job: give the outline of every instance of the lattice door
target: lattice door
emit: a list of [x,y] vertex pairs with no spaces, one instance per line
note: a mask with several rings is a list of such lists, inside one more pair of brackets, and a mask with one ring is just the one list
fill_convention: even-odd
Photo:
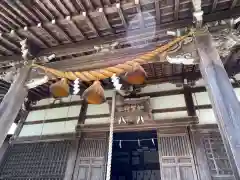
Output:
[[193,160],[191,148],[189,140],[187,134],[177,135],[162,135],[160,134],[158,138],[159,142],[159,150],[161,177],[162,180],[197,180],[195,168]]
[[22,179],[27,180],[63,180],[64,178],[68,157],[68,154],[70,146],[70,141],[59,141],[57,142],[49,142],[33,143],[19,144],[15,144],[9,147],[5,155],[4,154],[4,159],[0,167],[0,179],[9,180],[18,180]]
[[80,141],[79,150],[78,156],[74,173],[74,180],[103,180],[104,178],[105,162],[105,155],[106,151],[107,143],[106,139],[87,139],[85,138]]
[[210,171],[211,175],[213,180],[235,180],[231,166],[229,162],[227,154],[221,137],[220,133],[215,132],[213,133],[203,134],[203,140],[205,151],[207,158]]

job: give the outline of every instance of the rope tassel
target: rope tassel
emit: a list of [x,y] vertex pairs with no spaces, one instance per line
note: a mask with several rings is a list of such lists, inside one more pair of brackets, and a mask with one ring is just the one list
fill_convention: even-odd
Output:
[[69,85],[66,78],[62,78],[61,80],[55,83],[50,86],[50,91],[54,98],[58,98],[67,97],[69,95],[69,91],[70,91]]
[[83,98],[90,104],[101,104],[106,101],[104,94],[104,90],[102,86],[101,85],[100,81],[94,81],[94,83],[88,88],[83,92],[82,97]]
[[138,63],[134,63],[133,67],[133,71],[131,72],[127,72],[123,78],[129,83],[135,85],[139,85],[144,83],[146,79],[147,75],[145,71],[142,66],[141,67]]
[[[132,84],[142,84],[146,78],[146,74],[142,67],[140,65],[155,61],[155,57],[160,54],[164,53],[170,48],[183,40],[187,37],[193,35],[193,31],[190,32],[190,33],[184,36],[177,37],[177,38],[162,46],[152,51],[138,57],[132,60],[110,67],[106,68],[80,72],[65,72],[58,70],[34,64],[32,65],[35,67],[43,69],[44,71],[50,73],[59,78],[66,78],[70,80],[74,80],[78,78],[82,81],[90,82],[95,80],[96,81],[108,78],[113,76],[113,74],[119,75],[123,73],[128,72],[126,75],[127,75],[127,81],[128,81]],[[134,63],[138,64],[136,69],[138,69],[137,72],[129,71],[133,65]],[[133,77],[138,77],[138,79],[132,78]]]

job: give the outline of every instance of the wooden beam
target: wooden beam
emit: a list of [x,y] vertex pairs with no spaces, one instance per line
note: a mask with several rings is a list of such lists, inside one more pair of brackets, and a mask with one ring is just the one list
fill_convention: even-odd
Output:
[[191,90],[191,89],[188,85],[184,85],[184,96],[187,108],[188,115],[191,116],[196,116],[196,113],[194,104],[192,95]]
[[[134,30],[130,32],[135,36],[127,37],[127,33],[116,34],[112,36],[95,38],[91,40],[87,40],[80,42],[72,44],[60,46],[54,48],[48,49],[43,50],[38,56],[47,55],[54,53],[58,56],[60,56],[77,53],[89,51],[87,50],[93,50],[94,46],[99,46],[103,44],[106,44],[116,42],[116,41],[120,43],[125,42],[130,40],[134,40],[142,38],[146,38],[149,37],[149,34],[145,32],[152,32],[153,28],[151,26],[150,28],[146,28],[146,31],[138,30]],[[191,25],[192,19],[187,19],[189,20],[181,20],[176,22],[163,24],[161,26],[157,26],[157,27],[153,29],[156,31],[156,35],[162,34],[162,36],[165,36],[166,31],[170,29],[181,28]]]
[[125,29],[126,28],[127,30],[128,26],[122,10],[121,5],[122,4],[118,3],[116,5],[117,11],[122,22]]
[[1,146],[6,136],[18,113],[21,108],[21,106],[24,102],[26,96],[27,97],[28,92],[25,86],[25,83],[28,78],[29,74],[31,70],[30,66],[28,66],[21,69],[19,74],[18,74],[17,78],[11,86],[9,90],[2,101],[0,105],[0,120],[1,118],[0,124],[1,122],[0,131],[1,134],[0,139],[0,146]]
[[41,23],[39,22],[43,21],[41,22],[48,22],[49,20],[49,18],[44,14],[34,5],[32,6],[30,5],[32,10],[38,15],[39,19],[40,19],[42,20],[37,22]]
[[179,18],[179,11],[180,1],[178,0],[174,0],[174,18],[176,22]]
[[88,25],[97,36],[99,37],[100,35],[96,27],[92,22],[88,15],[87,16],[86,12],[82,13],[85,15],[83,15],[85,19],[85,20]]
[[155,2],[155,6],[156,16],[156,23],[158,26],[161,22],[161,18],[160,5],[160,1],[158,0],[153,1]]
[[57,7],[54,3],[53,5],[53,0],[52,2],[48,0],[44,0],[41,2],[43,2],[45,6],[47,6],[54,14],[56,19],[57,18],[64,18],[64,15],[57,9],[58,5]]
[[141,29],[145,28],[144,20],[141,8],[140,0],[135,0],[135,4],[137,11],[138,19],[139,17],[140,27]]
[[26,24],[27,23],[33,25],[34,25],[34,22],[22,11],[18,8],[16,2],[15,1],[11,1],[5,0],[6,3],[14,10],[20,15],[21,19],[23,19],[25,22],[25,26]]
[[20,0],[15,0],[14,2],[20,7],[21,7],[26,14],[29,14],[27,15],[34,19],[35,22],[40,22],[40,19],[33,13],[31,9],[30,9]]
[[240,0],[232,0],[232,3],[230,9],[231,9],[235,8],[237,4],[239,1]]
[[211,12],[215,12],[218,2],[218,0],[213,0],[213,2]]
[[239,129],[240,125],[240,105],[223,65],[218,53],[216,49],[213,45],[213,41],[211,35],[206,31],[200,31],[195,34],[195,41],[199,56],[200,56],[200,68],[203,78],[207,85],[207,89],[210,97],[210,99],[217,121],[224,143],[227,152],[229,156],[230,163],[232,167],[236,179],[239,179],[240,167],[240,133]]
[[[7,2],[3,3],[5,2],[1,2],[0,5],[0,7],[10,15],[10,17],[13,17],[12,21],[13,19],[20,27],[26,25],[27,25],[26,20],[22,20],[19,16],[7,7],[7,5],[9,6],[9,4],[8,4],[4,4]],[[6,16],[8,16],[7,13]]]
[[43,9],[41,10],[47,15],[45,16],[49,17],[47,18],[52,20],[55,19],[54,15],[50,12],[48,8],[44,5],[42,1],[38,0],[33,0],[35,1],[37,6],[41,8],[39,9]]

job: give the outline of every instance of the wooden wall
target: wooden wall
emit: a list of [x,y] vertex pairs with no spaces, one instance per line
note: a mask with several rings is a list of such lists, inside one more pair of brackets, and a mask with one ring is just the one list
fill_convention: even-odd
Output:
[[[74,133],[76,125],[80,122],[80,114],[82,106],[82,101],[79,96],[70,96],[67,98],[63,98],[62,102],[53,103],[54,99],[45,99],[40,101],[34,106],[32,108],[27,117],[19,134],[19,137],[48,135]],[[141,91],[137,96],[150,96],[150,105],[153,111],[153,120],[160,123],[167,120],[180,120],[190,118],[183,87],[177,87],[174,84],[166,83],[165,84],[149,85],[141,89]],[[199,124],[216,124],[216,120],[214,116],[208,96],[202,83],[198,83],[196,88],[191,90],[192,101],[195,107],[196,116],[199,118]],[[107,102],[100,105],[88,105],[85,113],[81,120],[81,123],[86,125],[109,124],[110,113],[108,104]],[[104,92],[107,98],[111,98],[112,94],[112,90],[108,90]],[[236,93],[240,100],[240,88],[235,88]]]

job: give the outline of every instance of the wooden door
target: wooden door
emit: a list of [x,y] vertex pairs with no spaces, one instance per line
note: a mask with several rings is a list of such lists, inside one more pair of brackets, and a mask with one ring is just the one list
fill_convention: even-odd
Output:
[[196,172],[191,148],[189,139],[187,134],[186,133],[180,134],[163,134],[159,133],[158,136],[158,140],[159,146],[158,144],[160,162],[161,178],[163,180],[197,180]]
[[105,157],[107,145],[107,142],[105,137],[101,138],[97,137],[99,138],[81,138],[80,142],[77,159],[74,172],[74,176],[73,179],[76,180],[102,180],[104,179],[105,167]]

